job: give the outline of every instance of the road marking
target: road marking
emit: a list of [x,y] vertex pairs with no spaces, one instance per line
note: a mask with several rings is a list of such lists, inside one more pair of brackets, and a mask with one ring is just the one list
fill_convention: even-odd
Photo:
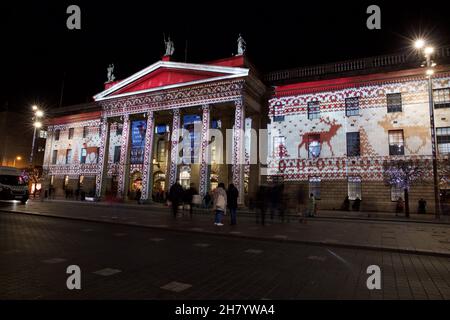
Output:
[[148,240],[151,240],[149,241],[159,242],[164,240],[166,239],[160,238],[152,238]]
[[242,234],[242,232],[236,231],[232,231],[228,233],[232,234]]
[[128,234],[126,233],[114,233],[113,235],[117,237],[120,237],[125,236]]
[[264,250],[254,249],[247,249],[245,252],[247,253],[258,254],[262,253],[263,251]]
[[287,238],[287,236],[285,235],[274,235],[276,236],[272,236],[277,239],[281,239],[286,240]]
[[51,259],[44,260],[41,262],[51,264],[61,263],[67,261],[67,259],[59,258],[53,258]]
[[88,229],[81,229],[82,232],[91,232],[94,230],[92,229],[86,228]]
[[118,269],[108,268],[103,268],[105,269],[98,270],[92,273],[103,276],[110,276],[121,272],[122,271]]
[[173,281],[159,288],[166,290],[174,292],[181,292],[187,289],[192,287],[192,285],[185,283],[184,283]]
[[351,268],[350,264],[343,258],[337,254],[332,251],[328,249],[327,250],[327,251],[340,261],[344,263],[348,268]]
[[205,248],[211,246],[211,244],[205,243],[198,243],[194,244],[194,246],[201,247]]

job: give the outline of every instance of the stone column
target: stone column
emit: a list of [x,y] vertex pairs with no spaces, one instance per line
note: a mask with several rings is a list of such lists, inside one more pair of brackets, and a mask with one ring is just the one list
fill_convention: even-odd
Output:
[[171,152],[170,159],[169,178],[169,182],[168,191],[170,188],[177,180],[177,173],[179,158],[179,153],[178,146],[179,140],[180,118],[180,109],[173,109],[173,117],[171,137]]
[[154,126],[154,112],[150,110],[147,114],[147,121],[145,137],[145,144],[144,157],[143,170],[142,191],[141,200],[150,202],[152,201],[153,171],[153,158]]
[[110,135],[110,126],[107,117],[103,117],[100,129],[100,145],[98,157],[98,172],[96,176],[96,197],[99,198],[103,195],[104,191],[104,180],[107,175],[108,165],[108,159]]
[[235,100],[235,118],[234,122],[233,143],[232,171],[233,183],[235,185],[239,192],[238,204],[244,204],[244,149],[244,130],[245,110],[242,98],[239,99]]
[[209,184],[210,177],[210,173],[209,166],[210,165],[208,149],[209,138],[210,120],[210,105],[202,105],[202,121],[201,138],[200,171],[200,178],[199,193],[202,197],[207,193]]
[[129,114],[124,114],[123,117],[123,127],[121,141],[120,157],[119,168],[119,177],[118,186],[117,197],[124,199],[127,194],[127,186],[129,175],[130,149],[129,151],[130,131],[130,125]]

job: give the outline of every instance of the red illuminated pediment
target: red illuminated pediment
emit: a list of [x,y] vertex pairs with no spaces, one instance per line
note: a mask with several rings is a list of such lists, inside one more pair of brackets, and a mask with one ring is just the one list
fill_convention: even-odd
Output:
[[119,94],[140,91],[165,86],[193,82],[191,81],[203,80],[220,76],[224,76],[226,74],[220,73],[187,70],[179,69],[160,68],[160,69],[154,71],[118,90],[113,93],[115,94]]
[[94,96],[94,100],[98,101],[100,100],[146,92],[163,90],[186,86],[200,84],[198,83],[217,81],[247,76],[249,71],[247,68],[209,64],[197,64],[183,63],[168,61],[160,61],[138,72],[127,78],[115,83],[106,83],[104,91]]

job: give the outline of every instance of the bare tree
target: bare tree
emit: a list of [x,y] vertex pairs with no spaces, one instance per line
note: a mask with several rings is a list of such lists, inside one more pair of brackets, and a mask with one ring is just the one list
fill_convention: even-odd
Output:
[[431,173],[431,168],[430,161],[419,159],[409,159],[405,160],[397,160],[385,161],[383,164],[383,175],[385,183],[390,186],[399,188],[404,191],[405,213],[405,217],[409,217],[409,190],[412,185],[422,182],[425,177]]

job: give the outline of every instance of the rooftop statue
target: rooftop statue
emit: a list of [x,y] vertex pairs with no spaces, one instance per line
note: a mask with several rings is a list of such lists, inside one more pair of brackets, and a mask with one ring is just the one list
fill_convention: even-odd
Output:
[[242,37],[240,33],[237,41],[238,45],[237,55],[243,55],[246,49],[246,43],[244,39]]
[[110,64],[107,69],[107,82],[111,82],[115,80],[115,77],[113,73],[114,71],[114,64]]

